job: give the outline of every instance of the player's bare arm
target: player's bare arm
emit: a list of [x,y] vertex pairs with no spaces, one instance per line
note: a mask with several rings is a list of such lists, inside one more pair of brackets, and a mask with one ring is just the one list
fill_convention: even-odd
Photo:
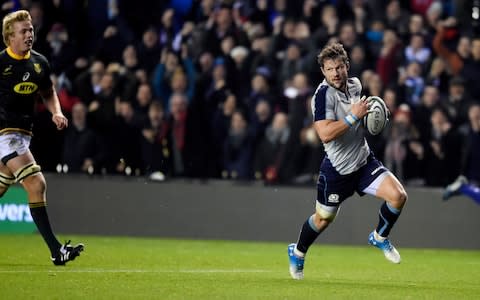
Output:
[[58,96],[53,86],[45,90],[40,91],[40,94],[47,108],[52,114],[52,120],[56,126],[59,131],[67,127],[68,127],[68,119],[63,115],[58,97]]
[[[319,120],[314,123],[314,127],[316,131],[323,143],[327,143],[339,137],[345,133],[351,126],[346,120],[342,119],[340,120]],[[361,100],[351,105],[351,113],[353,116],[355,122],[362,119],[368,112],[368,102],[365,96]]]

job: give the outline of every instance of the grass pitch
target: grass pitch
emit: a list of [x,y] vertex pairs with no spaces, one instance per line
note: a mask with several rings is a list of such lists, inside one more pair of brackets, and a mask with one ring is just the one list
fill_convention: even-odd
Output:
[[399,249],[402,256],[402,264],[394,265],[386,261],[380,251],[369,246],[361,247],[314,245],[310,250],[306,263],[304,281],[294,281],[289,277],[286,244],[274,243],[128,238],[77,236],[71,237],[74,242],[83,241],[87,247],[79,258],[63,267],[55,267],[49,260],[49,254],[39,235],[0,235],[0,299],[190,299],[415,299],[478,299],[480,295],[480,251],[460,251],[421,249]]

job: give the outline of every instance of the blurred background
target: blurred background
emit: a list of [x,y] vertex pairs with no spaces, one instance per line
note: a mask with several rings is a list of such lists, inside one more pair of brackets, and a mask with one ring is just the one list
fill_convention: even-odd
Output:
[[480,117],[480,1],[430,0],[389,1],[369,0],[242,0],[230,1],[208,0],[176,0],[150,1],[104,0],[88,1],[62,0],[40,1],[1,1],[1,17],[14,10],[27,9],[31,13],[36,33],[34,49],[48,57],[64,112],[70,120],[70,126],[65,132],[57,132],[45,107],[38,103],[31,150],[44,171],[144,177],[161,181],[173,178],[221,179],[283,185],[313,185],[324,153],[322,145],[312,127],[310,97],[323,79],[316,58],[321,48],[331,41],[342,42],[350,57],[350,74],[360,78],[366,95],[379,95],[385,100],[391,112],[389,127],[380,135],[367,137],[374,152],[407,186],[445,186],[464,173],[474,182],[480,179]]

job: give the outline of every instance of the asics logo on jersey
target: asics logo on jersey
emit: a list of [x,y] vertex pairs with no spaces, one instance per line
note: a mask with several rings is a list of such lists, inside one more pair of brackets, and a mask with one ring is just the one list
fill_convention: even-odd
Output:
[[328,202],[333,203],[339,203],[339,195],[337,194],[330,194],[328,197]]
[[30,77],[30,73],[28,72],[27,72],[23,75],[22,80],[25,81]]

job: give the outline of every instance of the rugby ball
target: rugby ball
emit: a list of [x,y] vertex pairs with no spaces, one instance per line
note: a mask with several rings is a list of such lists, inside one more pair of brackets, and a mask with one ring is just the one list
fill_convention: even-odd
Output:
[[364,126],[368,131],[372,135],[377,135],[381,133],[388,123],[389,111],[383,99],[377,96],[372,96],[366,99],[369,103],[369,113],[363,118]]

